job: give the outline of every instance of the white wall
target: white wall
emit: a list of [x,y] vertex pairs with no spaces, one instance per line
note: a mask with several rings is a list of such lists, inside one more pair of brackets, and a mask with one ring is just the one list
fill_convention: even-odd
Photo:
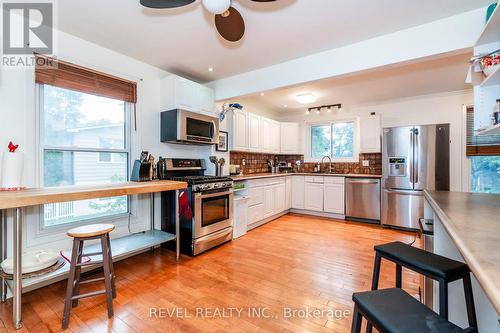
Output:
[[388,127],[410,125],[419,125],[443,123],[449,123],[451,140],[450,147],[450,187],[452,191],[467,191],[469,166],[465,156],[465,127],[463,109],[463,105],[471,105],[473,101],[472,91],[462,91],[439,94],[428,95],[376,103],[369,105],[347,106],[342,114],[328,114],[323,112],[319,115],[312,113],[306,116],[304,112],[296,112],[282,115],[279,120],[297,122],[302,123],[302,151],[306,151],[307,123],[338,119],[345,119],[369,114],[375,112],[381,115],[382,127]]
[[[159,141],[160,79],[171,74],[164,71],[97,45],[62,32],[55,32],[58,41],[57,58],[134,81],[138,82],[137,130],[132,133],[132,150],[131,159],[138,158],[141,150],[147,150],[155,156],[172,157],[203,158],[207,159],[216,150],[211,146],[201,147],[165,144]],[[36,126],[34,69],[11,69],[2,68],[0,92],[0,151],[5,151],[9,140],[20,144],[20,151],[25,153],[24,185],[29,187],[40,186],[37,163],[38,156]],[[63,230],[50,233],[40,229],[38,221],[38,209],[26,209],[27,218],[24,224],[24,245],[26,250],[38,248],[70,248],[70,242]],[[139,197],[133,204],[132,233],[148,229],[150,224],[149,203],[149,195]],[[128,233],[127,220],[121,220],[117,223],[117,229],[113,232],[112,237],[117,237]],[[157,194],[155,221],[160,222],[160,200]],[[229,160],[228,154],[217,154]],[[208,173],[212,173],[214,169],[210,166]],[[9,251],[11,247],[9,239]]]

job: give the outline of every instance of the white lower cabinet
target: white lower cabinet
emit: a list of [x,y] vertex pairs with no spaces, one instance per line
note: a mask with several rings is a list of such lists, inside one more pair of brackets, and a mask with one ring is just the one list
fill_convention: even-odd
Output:
[[344,203],[344,184],[324,184],[324,196],[323,200],[324,212],[332,213],[337,214],[345,214]]
[[286,184],[285,177],[277,177],[266,179],[250,180],[248,183],[248,204],[249,208],[248,219],[249,220],[248,224],[253,224],[277,214],[281,213],[287,210],[286,203]]
[[312,211],[323,212],[323,205],[324,187],[323,183],[313,183],[305,182],[305,200],[304,209]]
[[248,225],[250,225],[259,221],[263,219],[262,217],[262,213],[264,208],[264,203],[252,206],[249,206],[248,209]]
[[270,185],[272,186],[265,186],[264,189],[264,205],[262,215],[263,219],[267,218],[273,215],[274,215],[274,186]]
[[280,185],[275,185],[273,190],[274,200],[274,214],[277,214],[287,210],[286,205],[286,184],[278,184]]
[[291,208],[296,209],[304,209],[304,203],[305,195],[304,197],[305,185],[305,177],[303,176],[294,176],[292,177],[291,186]]
[[247,184],[246,196],[248,197],[248,226],[252,225],[256,226],[258,222],[268,219],[276,215],[292,209],[340,215],[345,215],[344,181],[344,177],[322,176],[310,176],[295,175],[279,177],[249,180]]
[[287,210],[292,208],[292,178],[294,177],[289,176],[287,178],[286,176],[285,193],[285,209]]

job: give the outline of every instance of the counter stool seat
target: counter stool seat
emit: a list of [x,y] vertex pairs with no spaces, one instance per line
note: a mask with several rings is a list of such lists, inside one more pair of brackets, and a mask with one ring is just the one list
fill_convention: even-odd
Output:
[[361,320],[363,316],[382,333],[426,333],[430,332],[451,333],[458,333],[473,332],[469,329],[463,329],[450,322],[437,314],[414,298],[403,290],[398,288],[391,288],[372,291],[354,293],[352,298],[355,304],[355,307],[353,316],[352,333],[359,333],[361,330]]
[[74,228],[67,231],[67,235],[74,238],[85,238],[99,236],[112,232],[116,227],[112,224],[93,224],[91,225],[87,225]]
[[443,279],[450,282],[460,279],[469,273],[469,267],[464,263],[435,254],[409,245],[402,242],[397,241],[389,243],[375,246],[374,250],[384,258],[394,262],[422,274],[435,279]]

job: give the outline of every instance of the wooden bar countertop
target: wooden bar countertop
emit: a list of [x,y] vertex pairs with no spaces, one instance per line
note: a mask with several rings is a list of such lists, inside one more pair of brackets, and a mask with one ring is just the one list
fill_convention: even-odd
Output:
[[436,214],[485,292],[499,315],[500,313],[500,195],[496,194],[467,193],[463,192],[425,191],[425,197]]
[[17,191],[0,191],[0,209],[7,209],[16,208],[46,204],[99,198],[126,195],[132,195],[159,192],[183,189],[187,188],[187,183],[174,181],[158,180],[159,181],[137,182],[130,182],[106,184],[86,185],[81,185],[62,187],[29,188]]

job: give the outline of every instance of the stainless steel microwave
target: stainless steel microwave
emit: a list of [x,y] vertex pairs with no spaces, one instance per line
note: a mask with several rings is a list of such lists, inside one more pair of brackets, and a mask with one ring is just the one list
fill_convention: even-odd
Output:
[[185,144],[218,144],[219,132],[219,119],[215,117],[210,116],[179,109],[172,110],[161,112],[161,142]]

